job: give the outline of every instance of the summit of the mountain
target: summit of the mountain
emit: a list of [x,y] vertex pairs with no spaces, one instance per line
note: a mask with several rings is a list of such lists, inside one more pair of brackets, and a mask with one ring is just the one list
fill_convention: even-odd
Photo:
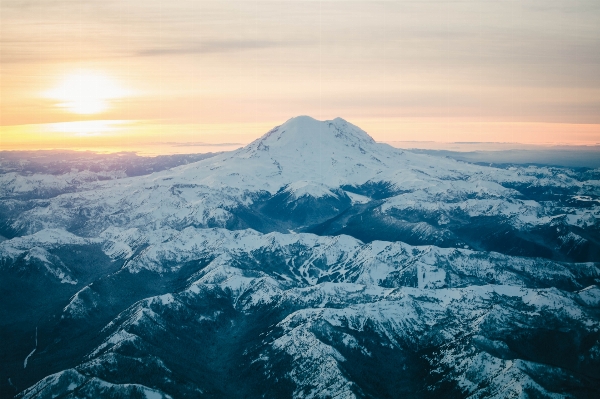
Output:
[[231,153],[224,154],[184,168],[192,170],[209,168],[210,173],[195,172],[194,178],[199,178],[210,185],[220,185],[250,188],[260,187],[274,193],[287,184],[301,180],[312,181],[334,187],[344,184],[359,182],[363,183],[391,166],[389,161],[403,152],[387,145],[378,143],[360,128],[340,118],[332,120],[319,121],[307,116],[298,116],[287,121],[246,146]]
[[255,141],[248,145],[248,149],[264,149],[265,145],[270,150],[283,150],[291,146],[302,149],[307,148],[315,150],[320,149],[320,147],[327,146],[333,150],[338,149],[343,146],[354,148],[361,146],[368,147],[375,144],[375,140],[363,130],[339,117],[332,120],[319,121],[309,116],[299,116],[290,119],[283,124],[274,128]]

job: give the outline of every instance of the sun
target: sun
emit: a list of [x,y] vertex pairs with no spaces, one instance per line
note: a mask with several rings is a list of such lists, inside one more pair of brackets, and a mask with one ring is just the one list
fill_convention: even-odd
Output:
[[80,114],[97,114],[106,111],[110,106],[111,100],[119,99],[129,94],[127,90],[122,87],[113,79],[107,75],[102,73],[90,71],[77,71],[69,74],[54,88],[45,93],[47,97],[60,101],[56,105],[73,113]]

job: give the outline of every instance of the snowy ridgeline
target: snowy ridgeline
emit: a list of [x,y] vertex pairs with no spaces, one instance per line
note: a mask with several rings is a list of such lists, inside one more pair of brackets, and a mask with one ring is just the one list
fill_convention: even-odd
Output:
[[[319,122],[307,116],[292,119],[242,149],[141,176],[71,180],[63,186],[51,179],[72,179],[72,171],[52,177],[16,172],[0,181],[4,240],[0,242],[0,287],[6,294],[2,329],[10,344],[0,350],[7,364],[0,379],[11,382],[0,393],[22,397],[287,397],[306,398],[345,397],[471,397],[475,398],[536,397],[598,397],[600,393],[600,194],[599,171],[549,167],[489,167],[400,150],[373,141],[365,132],[341,119]],[[37,195],[55,184],[53,195]]]
[[[406,367],[418,367],[429,376],[419,388],[434,392],[449,382],[457,392],[485,397],[504,397],[524,389],[549,394],[554,387],[536,381],[548,373],[557,373],[565,384],[574,378],[585,387],[587,379],[570,372],[568,351],[577,351],[577,371],[589,376],[598,366],[596,358],[600,348],[597,338],[600,322],[598,318],[600,265],[593,263],[572,264],[461,249],[411,246],[403,243],[377,241],[367,244],[348,236],[322,237],[310,234],[259,233],[252,230],[237,230],[189,228],[180,231],[160,229],[148,234],[136,229],[109,229],[98,239],[106,255],[123,263],[123,268],[82,287],[59,312],[61,328],[70,329],[101,315],[104,321],[92,332],[105,338],[98,346],[85,348],[85,360],[46,378],[23,393],[23,397],[71,392],[82,397],[92,392],[129,397],[132,384],[117,383],[123,380],[139,383],[141,376],[160,376],[159,383],[137,384],[135,390],[168,397],[210,391],[227,392],[222,384],[247,389],[258,383],[277,388],[284,380],[294,384],[278,388],[294,396],[326,397],[340,391],[347,397],[361,397],[361,378],[347,369],[367,360],[373,369],[366,373],[374,376],[406,358],[414,359]],[[15,259],[30,245],[58,249],[81,244],[82,239],[64,231],[43,231],[37,234],[3,242],[0,250]],[[208,352],[212,346],[228,352],[228,361],[247,366],[238,381],[220,369],[219,359]],[[213,367],[219,378],[211,382],[189,375],[172,360],[194,353],[186,362],[201,370]],[[141,286],[163,284],[162,293],[153,296],[154,288],[143,289],[116,311],[109,299],[131,291],[131,278]],[[542,346],[559,337],[565,346],[554,358],[546,359]],[[380,363],[380,351],[392,353],[391,364]],[[189,384],[174,386],[169,381],[188,375]],[[131,361],[139,365],[138,374],[129,376]],[[531,355],[521,346],[529,345],[540,353]],[[584,348],[577,343],[581,336],[588,337]],[[42,362],[33,351],[27,359]],[[252,364],[263,371],[255,376]],[[60,284],[52,274],[46,277]],[[89,239],[86,245],[99,245]],[[482,388],[481,381],[491,382]]]

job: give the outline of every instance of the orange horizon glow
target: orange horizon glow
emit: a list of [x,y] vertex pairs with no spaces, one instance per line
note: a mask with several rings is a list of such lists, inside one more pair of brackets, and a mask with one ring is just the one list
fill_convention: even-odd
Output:
[[[89,120],[32,125],[0,126],[1,137],[0,150],[35,150],[56,149],[89,150],[97,152],[112,152],[134,151],[144,155],[164,155],[182,153],[228,151],[244,146],[284,121],[265,123],[213,124],[165,124],[158,121],[98,120]],[[600,125],[588,124],[524,123],[498,122],[473,122],[466,120],[423,120],[403,119],[391,120],[371,119],[373,120],[352,121],[368,133],[378,142],[397,143],[408,149],[414,142],[414,148],[450,148],[450,144],[460,143],[497,144],[511,144],[513,148],[532,146],[600,146],[598,139]],[[578,139],[566,142],[559,139],[566,134]],[[480,141],[482,130],[491,141]],[[539,137],[545,137],[546,141],[535,140]]]

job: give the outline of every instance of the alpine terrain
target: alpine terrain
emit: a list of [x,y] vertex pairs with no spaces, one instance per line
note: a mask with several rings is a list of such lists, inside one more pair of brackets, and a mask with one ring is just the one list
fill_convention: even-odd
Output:
[[128,157],[124,167],[117,158],[107,163],[65,159],[60,168],[19,163],[3,164],[0,182],[0,397],[13,398],[397,398],[600,398],[600,169],[507,165],[487,166],[397,149],[377,142],[359,128],[339,118],[325,122],[302,116],[293,118],[248,145],[233,152],[150,162]]

